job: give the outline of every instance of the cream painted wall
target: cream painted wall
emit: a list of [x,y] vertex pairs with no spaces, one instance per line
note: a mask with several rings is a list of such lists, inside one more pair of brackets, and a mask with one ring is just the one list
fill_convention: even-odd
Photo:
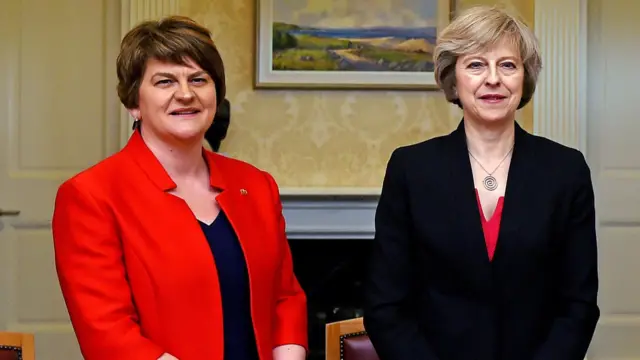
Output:
[[[281,91],[253,89],[255,26],[254,22],[255,0],[180,0],[180,13],[191,17],[210,28],[223,56],[227,70],[228,96],[232,105],[232,124],[228,136],[221,149],[230,155],[247,161],[272,173],[283,188],[299,187],[310,188],[354,187],[375,188],[380,186],[387,160],[392,150],[401,145],[417,142],[450,131],[460,121],[456,111],[445,100],[440,92],[321,91]],[[498,0],[533,26],[534,0]],[[533,111],[530,105],[521,111],[519,120],[527,130],[533,130]],[[481,3],[494,4],[497,0],[465,0],[460,2],[458,8]]]

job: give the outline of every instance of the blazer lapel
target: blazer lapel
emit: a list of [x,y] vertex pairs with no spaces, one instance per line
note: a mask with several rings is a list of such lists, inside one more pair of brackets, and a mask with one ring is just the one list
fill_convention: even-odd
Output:
[[450,134],[449,151],[453,156],[449,163],[449,172],[450,178],[448,183],[452,195],[453,205],[457,211],[460,228],[461,240],[469,251],[472,269],[480,278],[480,283],[490,280],[490,264],[483,232],[480,214],[478,207],[471,165],[469,158],[463,119],[456,130]]
[[514,234],[521,227],[527,216],[527,207],[531,202],[532,192],[526,190],[535,179],[536,174],[532,171],[534,162],[534,153],[531,148],[532,137],[516,123],[515,126],[515,143],[509,170],[502,213],[501,223],[497,245],[494,257],[494,261],[508,255],[503,253],[509,248],[509,242],[516,240]]
[[247,242],[255,237],[250,233],[255,226],[252,227],[251,219],[253,215],[253,207],[249,205],[250,200],[247,198],[252,195],[245,189],[241,189],[233,187],[229,187],[220,193],[217,197],[217,201],[229,220],[235,232],[245,251],[245,256],[250,255],[246,253]]
[[211,186],[220,189],[221,193],[215,198],[229,220],[245,252],[245,257],[250,255],[246,251],[251,246],[246,246],[248,241],[255,237],[250,233],[255,227],[255,223],[253,227],[250,219],[254,219],[254,209],[250,204],[252,195],[247,189],[242,188],[243,180],[233,178],[233,169],[222,169],[217,159],[220,155],[207,152],[206,157],[209,166]]
[[261,268],[264,260],[259,250],[261,246],[255,242],[262,240],[260,215],[253,197],[261,196],[245,186],[247,180],[239,177],[235,177],[233,168],[226,167],[220,168],[221,164],[216,161],[220,155],[211,153],[207,153],[211,176],[211,185],[217,187],[222,190],[216,199],[220,207],[227,217],[234,230],[243,251],[249,272],[250,284],[253,290],[255,285],[252,280],[254,279],[256,274],[251,272],[251,267]]

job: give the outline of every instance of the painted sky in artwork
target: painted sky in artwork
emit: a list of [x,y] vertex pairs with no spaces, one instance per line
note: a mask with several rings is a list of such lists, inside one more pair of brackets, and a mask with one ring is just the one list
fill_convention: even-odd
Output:
[[304,26],[330,28],[361,28],[381,26],[414,27],[428,27],[437,25],[437,8],[438,0],[273,0],[274,7],[273,20],[277,22],[282,22]]

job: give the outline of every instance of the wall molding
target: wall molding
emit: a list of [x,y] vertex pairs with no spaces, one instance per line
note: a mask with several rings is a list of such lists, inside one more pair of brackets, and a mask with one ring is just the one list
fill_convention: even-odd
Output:
[[586,155],[587,125],[587,116],[586,112],[587,98],[587,0],[535,0],[534,31],[540,42],[543,68],[534,97],[534,133],[580,150]]
[[[180,7],[180,0],[121,0],[121,39],[131,29],[136,25],[142,21],[160,18],[164,16],[178,14]],[[120,115],[120,148],[125,146],[132,132],[133,120],[126,109],[122,109]]]

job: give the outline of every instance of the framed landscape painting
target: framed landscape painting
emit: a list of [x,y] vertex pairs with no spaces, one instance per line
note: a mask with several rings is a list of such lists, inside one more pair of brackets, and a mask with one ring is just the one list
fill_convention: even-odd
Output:
[[433,72],[432,54],[438,32],[450,22],[454,0],[257,0],[256,8],[257,22],[255,87],[260,88],[303,88],[400,89],[425,89],[436,88]]

